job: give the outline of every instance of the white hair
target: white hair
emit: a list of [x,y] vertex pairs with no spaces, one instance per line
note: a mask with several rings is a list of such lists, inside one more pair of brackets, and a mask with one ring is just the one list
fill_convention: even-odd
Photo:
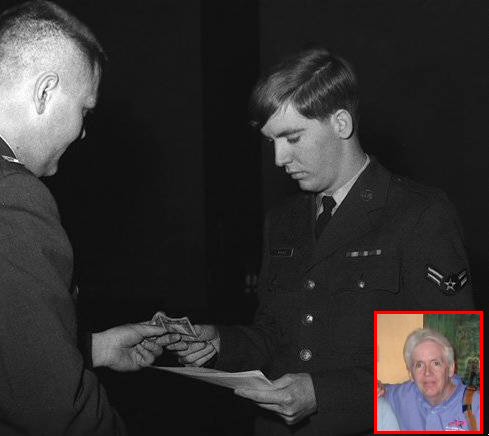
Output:
[[434,330],[427,328],[421,328],[412,332],[406,339],[403,352],[406,365],[409,370],[411,370],[413,365],[412,356],[414,349],[423,342],[430,341],[437,343],[443,348],[443,353],[447,362],[450,366],[454,365],[454,350],[448,339],[440,333]]

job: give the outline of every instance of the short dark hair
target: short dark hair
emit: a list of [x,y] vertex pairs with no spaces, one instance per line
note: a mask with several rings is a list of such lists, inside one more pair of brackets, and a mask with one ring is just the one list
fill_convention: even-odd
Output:
[[307,118],[323,120],[339,109],[346,109],[350,114],[356,127],[358,120],[358,108],[359,100],[358,83],[352,67],[343,59],[334,55],[324,48],[313,48],[298,53],[286,59],[273,68],[268,74],[261,78],[253,90],[250,102],[251,126],[261,129],[275,112],[289,103],[302,115]]
[[33,43],[42,41],[43,39],[60,37],[72,40],[84,56],[93,71],[96,65],[101,68],[107,59],[106,55],[101,45],[91,30],[83,23],[73,15],[53,2],[41,0],[33,0],[17,5],[3,12],[0,16],[0,62],[7,61],[5,57],[12,55],[19,56],[17,52],[21,51],[23,47]]

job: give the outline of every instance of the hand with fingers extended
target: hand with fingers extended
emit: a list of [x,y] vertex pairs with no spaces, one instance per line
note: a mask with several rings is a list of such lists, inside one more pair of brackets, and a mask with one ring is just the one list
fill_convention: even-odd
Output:
[[163,347],[181,340],[181,334],[169,333],[164,327],[152,325],[149,323],[140,323],[138,324],[129,324],[115,327],[92,335],[92,359],[94,367],[105,366],[118,371],[134,371],[150,365],[154,362],[155,358],[162,354]]
[[[213,325],[194,325],[194,327],[197,337],[181,334],[181,341],[167,345],[165,345],[166,349],[173,352],[177,356],[180,363],[186,366],[201,366],[210,360],[215,355],[220,351],[220,339],[218,329]],[[160,339],[158,339],[156,343],[160,343]]]
[[313,383],[310,375],[306,373],[299,373],[297,374],[287,374],[272,382],[276,388],[272,390],[261,390],[239,389],[235,390],[235,394],[253,401],[260,407],[272,411],[282,418],[289,425],[297,423],[313,413],[317,410],[317,405]]

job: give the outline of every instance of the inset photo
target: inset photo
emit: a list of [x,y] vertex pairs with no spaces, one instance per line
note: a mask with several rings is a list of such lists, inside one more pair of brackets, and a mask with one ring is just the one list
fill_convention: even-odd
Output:
[[440,434],[449,431],[461,431],[471,434],[483,434],[483,311],[427,311],[423,312],[405,311],[374,311],[375,358],[374,385],[374,433],[379,434],[396,432],[411,433]]

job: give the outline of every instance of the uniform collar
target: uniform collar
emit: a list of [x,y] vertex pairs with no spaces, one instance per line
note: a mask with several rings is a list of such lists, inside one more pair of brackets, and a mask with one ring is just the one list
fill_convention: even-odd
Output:
[[0,154],[4,159],[18,163],[20,163],[17,158],[15,154],[4,138],[0,135]]
[[365,161],[361,168],[357,172],[353,177],[334,192],[332,194],[330,193],[321,192],[316,198],[316,203],[317,209],[316,218],[321,213],[323,209],[322,202],[322,198],[328,195],[332,196],[335,201],[336,205],[331,212],[332,216],[336,211],[342,202],[346,197],[356,181],[367,167],[370,162],[370,157],[365,153]]

